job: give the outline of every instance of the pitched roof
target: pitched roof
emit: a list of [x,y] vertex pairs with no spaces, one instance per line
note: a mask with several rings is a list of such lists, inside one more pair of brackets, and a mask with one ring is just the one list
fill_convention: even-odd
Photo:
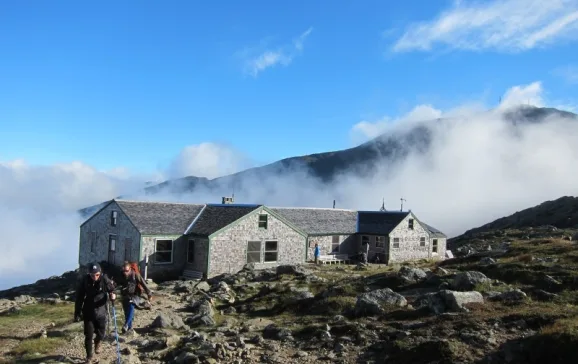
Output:
[[357,233],[376,234],[388,234],[411,212],[389,211],[384,212],[378,211],[358,211],[358,224]]
[[257,209],[261,205],[246,205],[224,204],[218,205],[207,205],[202,211],[199,216],[186,231],[187,234],[191,234],[204,236],[208,236],[237,220]]
[[432,237],[436,237],[443,238],[447,237],[444,233],[437,229],[431,226],[420,221],[420,222],[425,229],[429,232]]
[[357,213],[352,210],[325,208],[302,208],[280,207],[268,208],[283,218],[300,230],[309,235],[349,234],[355,233],[357,221]]
[[204,205],[200,204],[172,203],[162,202],[115,200],[120,207],[139,231],[142,234],[159,235],[164,234],[183,234],[192,221],[200,212]]

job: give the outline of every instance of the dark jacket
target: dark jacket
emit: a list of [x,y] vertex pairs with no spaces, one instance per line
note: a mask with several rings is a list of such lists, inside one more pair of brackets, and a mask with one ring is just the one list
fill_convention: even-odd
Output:
[[135,296],[139,296],[145,293],[150,299],[152,293],[146,284],[145,281],[141,275],[133,270],[127,277],[123,277],[121,281],[122,291],[123,297],[129,299]]
[[93,281],[89,275],[87,274],[81,281],[76,292],[75,311],[74,316],[79,317],[81,313],[86,318],[106,316],[106,304],[109,298],[109,293],[113,292],[115,288],[115,283],[104,274],[102,274],[98,281]]

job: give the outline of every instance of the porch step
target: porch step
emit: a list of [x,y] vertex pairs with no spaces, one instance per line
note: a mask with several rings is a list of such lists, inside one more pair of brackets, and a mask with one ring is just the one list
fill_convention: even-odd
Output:
[[203,273],[198,271],[192,270],[184,270],[182,276],[183,279],[192,280],[198,280],[202,279],[203,275]]

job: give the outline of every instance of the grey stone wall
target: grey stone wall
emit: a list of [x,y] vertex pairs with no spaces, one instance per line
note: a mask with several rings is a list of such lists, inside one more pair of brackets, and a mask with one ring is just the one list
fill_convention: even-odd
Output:
[[239,222],[210,239],[210,263],[208,277],[212,277],[224,273],[234,273],[242,269],[246,263],[247,241],[262,241],[261,256],[264,257],[264,245],[266,240],[278,240],[278,259],[276,263],[260,263],[255,265],[257,269],[286,264],[300,264],[305,262],[306,238],[268,213],[268,228],[264,229],[258,227],[259,212],[267,213],[260,209],[258,213],[252,213],[246,216]]
[[[138,231],[116,203],[112,202],[102,210],[92,217],[80,228],[79,245],[79,265],[83,266],[91,262],[109,261],[109,235],[116,235],[116,250],[112,256],[114,264],[120,265],[126,260],[138,260],[139,254],[140,233]],[[112,211],[117,211],[117,222],[116,226],[111,226],[110,219]],[[96,242],[94,245],[94,252],[91,251],[92,231],[96,236]],[[126,245],[127,241],[131,241],[127,252]]]
[[187,239],[187,245],[188,243],[188,239],[192,239],[195,241],[194,248],[194,263],[187,263],[184,268],[204,273],[207,273],[208,253],[208,246],[209,242],[208,239],[199,237],[189,236]]
[[[308,238],[307,251],[307,261],[314,261],[314,254],[315,244],[319,245],[321,255],[327,255],[331,254],[332,250],[332,243],[333,235],[326,236],[311,236]],[[344,254],[353,255],[358,253],[359,247],[358,237],[355,235],[339,235],[340,247],[339,254]]]
[[[430,258],[442,260],[445,259],[445,254],[447,247],[447,239],[445,238],[439,238],[431,237],[430,240]],[[433,245],[433,240],[437,238],[438,244],[438,251],[437,253],[433,253],[432,249]]]
[[[394,230],[389,233],[389,263],[400,263],[400,262],[430,258],[431,254],[431,242],[429,234],[418,222],[411,212]],[[414,219],[414,229],[410,230],[408,226],[409,219]],[[393,248],[394,238],[399,238],[399,248]],[[420,237],[425,237],[427,243],[422,247],[420,244]]]
[[[380,253],[380,263],[386,263],[388,258],[389,251],[389,247],[388,236],[379,235],[363,234],[359,234],[359,251],[366,252],[366,246],[362,244],[362,237],[367,237],[369,242],[369,246],[368,261],[373,262]],[[385,242],[385,247],[378,247],[377,244],[378,237],[383,237]]]
[[[149,235],[143,235],[142,240],[143,256],[142,254],[143,265],[140,265],[144,275],[144,263],[146,256],[148,256],[147,277],[154,280],[176,279],[181,275],[185,267],[187,250],[187,242],[188,238],[184,236],[172,235],[157,235],[153,236]],[[155,253],[156,247],[156,240],[173,240],[173,246],[172,263],[163,263],[157,262]]]

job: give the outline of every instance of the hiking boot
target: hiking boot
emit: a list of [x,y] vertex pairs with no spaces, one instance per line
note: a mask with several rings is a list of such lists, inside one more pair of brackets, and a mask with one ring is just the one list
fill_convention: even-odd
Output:
[[127,332],[128,330],[128,329],[127,325],[124,325],[121,330],[121,334],[122,332],[123,334]]
[[88,364],[93,363],[93,359],[94,360],[92,355],[88,355],[85,361],[86,364]]
[[101,342],[95,340],[94,343],[94,353],[96,354],[100,354],[100,346]]

